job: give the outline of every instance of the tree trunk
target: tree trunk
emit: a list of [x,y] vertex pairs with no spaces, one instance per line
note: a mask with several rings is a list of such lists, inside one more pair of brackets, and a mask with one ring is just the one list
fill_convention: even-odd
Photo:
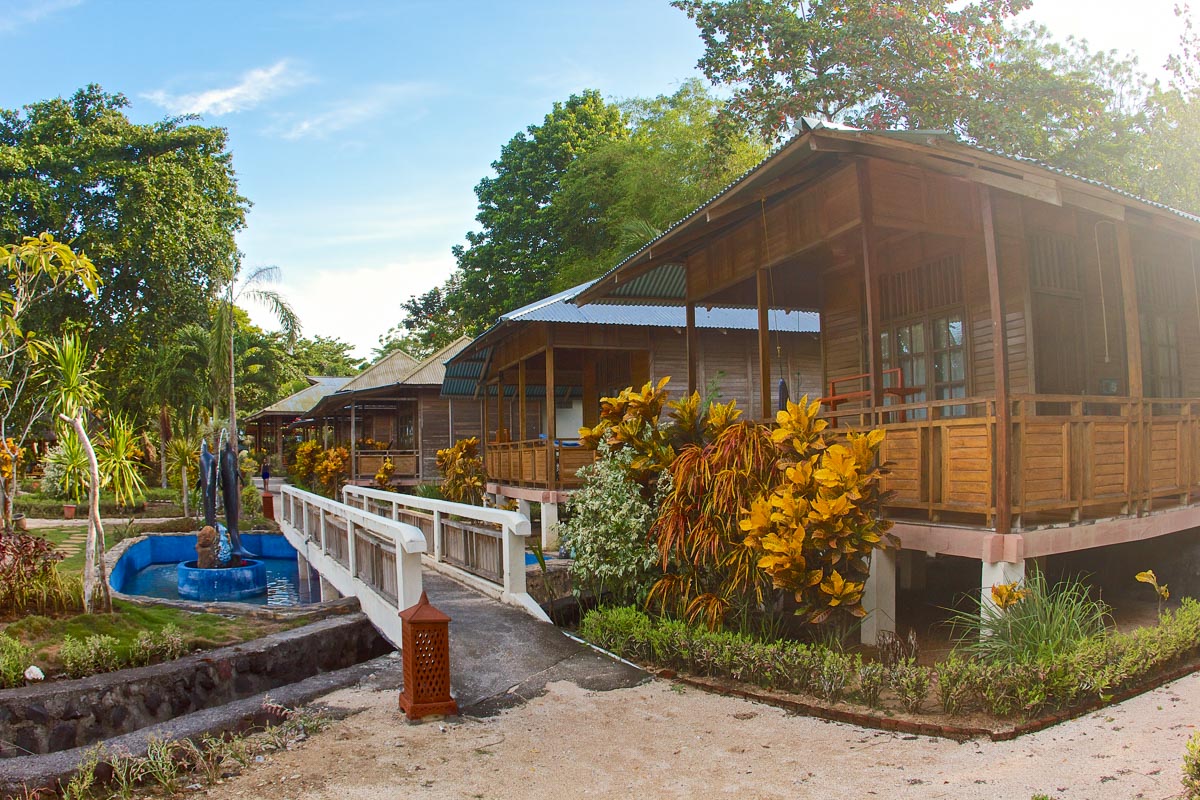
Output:
[[61,415],[62,419],[72,424],[83,445],[89,461],[90,476],[88,532],[85,555],[84,590],[84,604],[85,612],[94,613],[94,596],[98,580],[100,590],[101,610],[111,613],[112,609],[111,596],[107,582],[107,574],[104,560],[105,548],[103,527],[100,512],[100,478],[97,457],[81,417],[71,418]]
[[187,466],[185,463],[181,468],[181,487],[183,516],[185,519],[189,517],[188,510],[188,495]]
[[161,449],[160,459],[161,487],[164,489],[168,488],[168,475],[166,463],[166,458],[167,446],[172,438],[171,433],[171,422],[169,406],[164,403],[160,406],[159,421]]

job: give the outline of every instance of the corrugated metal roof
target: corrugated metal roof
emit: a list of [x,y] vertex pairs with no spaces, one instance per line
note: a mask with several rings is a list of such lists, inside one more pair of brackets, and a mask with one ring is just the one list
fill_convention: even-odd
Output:
[[419,364],[397,383],[408,386],[415,386],[442,385],[446,375],[446,362],[455,356],[473,341],[468,337],[463,336],[430,356]]
[[311,385],[251,415],[247,419],[252,420],[269,415],[279,415],[294,416],[304,414],[324,397],[337,391],[351,381],[353,377],[313,376],[308,376]]
[[[576,295],[594,283],[590,281],[501,316],[500,326],[507,322],[539,322],[638,326],[645,327],[681,328],[686,326],[686,311],[682,305],[643,305],[595,304],[576,306],[571,302]],[[704,329],[757,330],[757,310],[750,308],[721,308],[705,309],[699,306],[696,310],[696,326]],[[770,310],[770,330],[810,333],[819,333],[819,315],[813,312]]]
[[[813,131],[874,136],[930,145],[935,141],[976,151],[1044,170],[1063,177],[1081,182],[1195,223],[1200,223],[1200,216],[1134,194],[1093,179],[1086,178],[1038,160],[1009,154],[1000,151],[961,141],[952,133],[939,130],[910,130],[874,131],[859,129],[826,120],[806,117],[801,119],[800,129],[791,137],[779,144],[759,162],[744,172],[703,203],[665,229],[657,236],[623,259],[600,277],[597,282],[605,282],[618,271],[657,245],[679,228],[704,211],[791,148],[800,139]],[[615,298],[633,294],[627,289],[623,294],[618,287],[613,287],[603,296]],[[635,279],[631,279],[625,286],[632,286]],[[599,302],[599,297],[585,302]],[[931,146],[935,153],[939,148]]]
[[614,298],[637,298],[643,300],[678,300],[686,297],[686,286],[687,276],[686,269],[682,264],[671,263],[660,266],[614,288],[608,295]]
[[395,383],[399,381],[419,364],[418,360],[403,350],[395,350],[356,376],[352,381],[341,387],[341,391],[360,391]]

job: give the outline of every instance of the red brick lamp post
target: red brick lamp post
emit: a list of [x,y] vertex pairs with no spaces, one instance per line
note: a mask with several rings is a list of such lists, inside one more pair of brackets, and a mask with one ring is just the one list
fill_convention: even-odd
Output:
[[398,704],[411,721],[432,715],[458,715],[458,707],[450,693],[449,644],[448,628],[450,617],[432,606],[423,591],[419,602],[398,614],[402,620],[403,689]]

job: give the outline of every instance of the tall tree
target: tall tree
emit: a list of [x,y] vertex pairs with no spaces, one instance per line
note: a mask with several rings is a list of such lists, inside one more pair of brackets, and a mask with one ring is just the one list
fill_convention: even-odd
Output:
[[561,290],[596,277],[733,181],[767,154],[766,146],[760,141],[715,125],[724,104],[710,94],[698,78],[685,82],[674,94],[627,100],[620,105],[630,135],[600,144],[577,158],[566,171],[547,211],[552,220],[560,256],[553,289]]
[[16,240],[23,234],[47,231],[89,253],[98,268],[103,287],[95,299],[82,291],[65,293],[39,311],[38,323],[44,327],[75,319],[86,323],[93,351],[102,352],[103,382],[119,394],[117,405],[147,413],[133,386],[174,331],[189,323],[207,323],[210,302],[236,273],[239,257],[234,235],[244,224],[248,203],[238,192],[225,130],[198,125],[188,118],[174,118],[151,124],[134,124],[125,114],[126,98],[91,85],[69,97],[36,102],[18,110],[0,110],[0,240]]
[[672,0],[697,23],[706,50],[699,64],[708,78],[733,90],[724,123],[750,127],[771,138],[785,135],[802,116],[814,115],[866,128],[944,129],[983,146],[1046,161],[1121,185],[1128,185],[1144,119],[1142,105],[1150,86],[1132,59],[1093,51],[1076,39],[1058,43],[1040,26],[1012,27],[1012,16],[1030,6],[1030,0],[978,0],[964,3],[945,0]]
[[602,142],[628,136],[618,107],[605,101],[598,92],[591,90],[556,103],[540,125],[531,125],[503,146],[500,157],[492,165],[496,175],[485,178],[474,188],[479,201],[477,219],[481,229],[467,234],[467,245],[453,248],[458,270],[446,285],[405,303],[406,326],[417,334],[423,345],[442,346],[463,333],[478,333],[502,313],[544,296],[551,287],[557,264],[557,245],[560,239],[546,210],[558,189],[563,175],[574,160]]

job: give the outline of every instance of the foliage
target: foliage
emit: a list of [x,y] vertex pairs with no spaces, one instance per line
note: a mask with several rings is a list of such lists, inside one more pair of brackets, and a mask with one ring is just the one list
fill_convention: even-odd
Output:
[[126,98],[91,85],[68,97],[41,101],[0,114],[0,159],[6,166],[0,185],[0,234],[10,240],[23,232],[48,231],[83,248],[95,258],[102,290],[94,301],[82,285],[60,294],[35,314],[36,330],[54,330],[70,322],[87,326],[93,350],[101,354],[102,382],[113,389],[113,406],[144,419],[143,409],[158,410],[158,397],[148,393],[144,376],[158,349],[179,327],[207,320],[209,299],[234,276],[239,258],[235,234],[243,226],[248,202],[238,194],[225,129],[200,125],[188,116],[135,125],[125,114]]
[[384,490],[392,490],[392,480],[395,470],[395,465],[390,457],[385,457],[379,469],[373,477],[374,487]]
[[321,493],[330,498],[337,499],[342,486],[348,478],[349,461],[350,457],[349,452],[345,447],[333,447],[322,451],[314,463],[312,477],[317,487]]
[[[1088,637],[1071,649],[1058,651],[1042,662],[985,661],[958,650],[931,670],[907,658],[890,670],[883,666],[898,702],[919,710],[935,686],[943,710],[952,716],[979,711],[998,717],[1028,716],[1070,707],[1082,701],[1110,698],[1115,691],[1132,688],[1183,658],[1200,656],[1200,603],[1186,597],[1178,610],[1161,614],[1158,624],[1123,633],[1109,630]],[[762,640],[730,631],[711,631],[705,626],[649,615],[634,607],[593,609],[581,621],[580,636],[625,658],[704,675],[749,682],[771,689],[808,693],[829,699],[845,694],[868,703],[876,690],[877,674],[856,656],[822,646],[783,640]]]
[[828,424],[817,417],[819,402],[808,403],[805,396],[798,405],[789,401],[786,409],[777,413],[777,427],[770,435],[781,456],[776,468],[784,473],[772,491],[754,499],[738,525],[746,533],[744,544],[758,555],[757,566],[770,576],[774,587],[792,593],[800,613],[813,623],[822,623],[838,610],[859,618],[866,615],[861,603],[872,551],[889,545],[884,538],[892,524],[880,517],[883,495],[881,485],[882,471],[876,464],[885,432],[848,433],[844,444],[828,444],[822,433]]
[[[727,404],[704,403],[698,393],[673,401],[668,400],[669,377],[663,377],[657,384],[647,383],[638,391],[629,386],[616,396],[601,398],[599,418],[595,427],[579,429],[581,446],[596,448],[603,442],[613,449],[630,449],[634,454],[630,464],[630,478],[648,491],[652,491],[657,477],[670,467],[680,449],[688,445],[699,445],[710,441],[739,419],[741,413],[734,400]],[[661,418],[664,410],[669,411],[666,421]]]
[[122,661],[117,651],[118,641],[110,635],[96,634],[81,640],[69,635],[63,639],[59,652],[59,657],[69,678],[81,678],[96,674],[114,671],[122,667]]
[[12,688],[24,685],[25,680],[24,675],[26,669],[33,664],[33,654],[31,649],[10,636],[0,634],[0,689]]
[[1186,791],[1186,800],[1200,800],[1200,732],[1195,732],[1189,737],[1184,758],[1182,783]]
[[0,534],[0,617],[14,617],[32,613],[58,613],[76,610],[82,606],[82,587],[77,577],[60,574],[58,565],[62,558],[52,543],[42,536],[20,533]]
[[631,449],[611,450],[606,443],[601,443],[599,460],[579,470],[583,485],[567,500],[567,518],[559,527],[562,546],[569,551],[574,559],[570,571],[576,595],[586,591],[596,598],[610,597],[618,603],[643,602],[655,578],[658,553],[649,540],[649,529],[655,518],[659,501],[669,488],[669,480],[659,481],[657,498],[647,501],[642,494],[641,487],[630,478],[631,463],[635,456]]
[[1085,40],[1055,41],[1044,26],[1008,24],[1030,1],[982,0],[963,3],[935,0],[883,4],[873,0],[790,0],[786,1],[673,0],[696,23],[706,50],[698,65],[709,79],[733,92],[719,118],[718,128],[753,129],[767,139],[778,139],[797,127],[802,116],[816,116],[870,129],[942,129],[972,142],[1013,155],[1029,157],[1187,209],[1200,206],[1200,161],[1188,137],[1200,118],[1200,49],[1187,5],[1177,8],[1183,32],[1179,51],[1167,62],[1167,82],[1150,81],[1130,56],[1091,50]]
[[261,515],[263,506],[262,494],[255,484],[251,482],[246,482],[241,492],[241,504],[242,512],[245,517],[252,518]]
[[413,495],[421,498],[442,500],[446,499],[442,491],[442,487],[435,483],[421,483],[412,488]]
[[[0,245],[0,259],[5,278],[5,290],[0,293],[0,445],[10,459],[16,459],[30,432],[48,410],[53,393],[43,391],[31,394],[25,390],[44,382],[46,375],[45,356],[53,348],[37,331],[35,315],[59,296],[78,287],[90,300],[98,291],[97,268],[85,254],[75,252],[46,232],[36,238],[26,237],[18,244]],[[16,494],[15,475],[0,475],[4,530],[11,530],[12,502]],[[56,320],[49,328],[61,327],[62,321]],[[0,180],[0,197],[5,183]],[[0,117],[0,131],[6,122]],[[0,202],[0,218],[4,210]]]
[[1051,586],[1039,570],[1034,570],[1026,579],[1020,597],[1005,608],[993,603],[981,602],[970,610],[952,612],[951,622],[962,649],[990,663],[1017,664],[1049,663],[1057,657],[1071,652],[1084,640],[1104,633],[1108,616],[1108,606],[1091,597],[1090,590],[1083,581],[1071,577]]
[[306,488],[310,486],[318,460],[323,450],[321,444],[314,440],[299,443],[289,465],[289,476],[292,482],[299,486]]
[[423,346],[443,347],[462,333],[477,334],[501,314],[551,294],[561,240],[548,208],[568,167],[578,157],[601,142],[628,136],[619,108],[605,101],[597,91],[589,90],[556,103],[540,125],[530,125],[502,147],[500,157],[491,165],[496,175],[483,178],[476,187],[479,230],[467,233],[467,247],[455,246],[456,271],[445,285],[405,302],[406,324]]
[[142,474],[141,460],[143,453],[139,447],[139,439],[130,420],[123,415],[115,414],[109,417],[106,431],[100,439],[97,456],[102,482],[113,494],[119,506],[130,508],[143,501],[146,484]]
[[922,666],[911,660],[904,660],[891,671],[891,683],[902,706],[906,712],[914,714],[919,712],[922,705],[928,696],[931,686],[931,671],[926,667]]
[[1167,584],[1159,584],[1158,580],[1153,570],[1146,570],[1135,575],[1135,580],[1148,584],[1154,589],[1158,600],[1158,610],[1161,615],[1162,604],[1169,599],[1170,595]]
[[199,488],[199,471],[200,437],[189,433],[176,433],[167,444],[164,455],[170,485],[182,492],[183,476],[186,470],[187,487],[190,494]]
[[156,631],[140,631],[130,649],[129,662],[132,666],[143,666],[176,659],[188,652],[181,630],[175,624],[169,624]]
[[857,696],[859,701],[871,708],[878,708],[880,704],[880,696],[887,683],[888,672],[882,664],[877,662],[868,662],[861,665],[858,670],[858,691]]
[[487,478],[482,457],[478,454],[479,440],[475,437],[458,440],[451,448],[439,450],[436,455],[436,465],[442,477],[441,491],[447,500],[472,505],[481,505]]

